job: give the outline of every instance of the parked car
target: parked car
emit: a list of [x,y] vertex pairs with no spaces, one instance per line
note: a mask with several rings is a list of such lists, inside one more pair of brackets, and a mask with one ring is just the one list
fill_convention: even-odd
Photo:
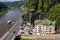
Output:
[[26,22],[24,20],[21,24],[22,27],[25,27],[26,26]]
[[21,32],[21,34],[26,34],[23,32]]
[[30,31],[29,34],[29,35],[33,35]]

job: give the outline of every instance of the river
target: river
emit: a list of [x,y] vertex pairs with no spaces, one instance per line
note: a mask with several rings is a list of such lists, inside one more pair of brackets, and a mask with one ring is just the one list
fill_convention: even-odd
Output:
[[21,16],[21,12],[20,9],[17,8],[17,9],[12,10],[7,12],[5,15],[0,18],[0,37],[2,37],[8,30],[9,32],[9,29],[16,23],[12,23],[8,25],[7,22],[9,20],[14,21],[12,22],[16,22]]

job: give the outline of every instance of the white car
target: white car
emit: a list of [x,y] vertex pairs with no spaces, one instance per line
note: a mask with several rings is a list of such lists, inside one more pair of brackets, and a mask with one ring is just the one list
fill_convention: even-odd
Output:
[[9,24],[13,21],[9,20],[8,19],[7,24]]

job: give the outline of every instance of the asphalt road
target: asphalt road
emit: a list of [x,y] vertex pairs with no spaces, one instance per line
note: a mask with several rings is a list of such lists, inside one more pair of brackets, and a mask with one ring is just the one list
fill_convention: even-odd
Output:
[[3,36],[0,40],[11,40],[14,39],[12,38],[16,36],[19,29],[19,27],[22,21],[21,17],[12,28]]

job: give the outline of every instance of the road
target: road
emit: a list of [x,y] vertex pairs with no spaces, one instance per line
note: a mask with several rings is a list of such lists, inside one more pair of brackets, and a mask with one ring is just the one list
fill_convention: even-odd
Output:
[[[8,30],[9,32],[10,28],[12,28],[12,27],[18,19],[22,16],[22,12],[21,9],[17,8],[13,9],[15,10],[11,10],[7,12],[2,16],[0,18],[0,39]],[[15,22],[8,25],[7,22],[9,20],[11,20],[13,22]]]
[[19,29],[19,27],[22,21],[21,17],[12,28],[3,36],[0,40],[12,40],[12,38],[16,36]]

